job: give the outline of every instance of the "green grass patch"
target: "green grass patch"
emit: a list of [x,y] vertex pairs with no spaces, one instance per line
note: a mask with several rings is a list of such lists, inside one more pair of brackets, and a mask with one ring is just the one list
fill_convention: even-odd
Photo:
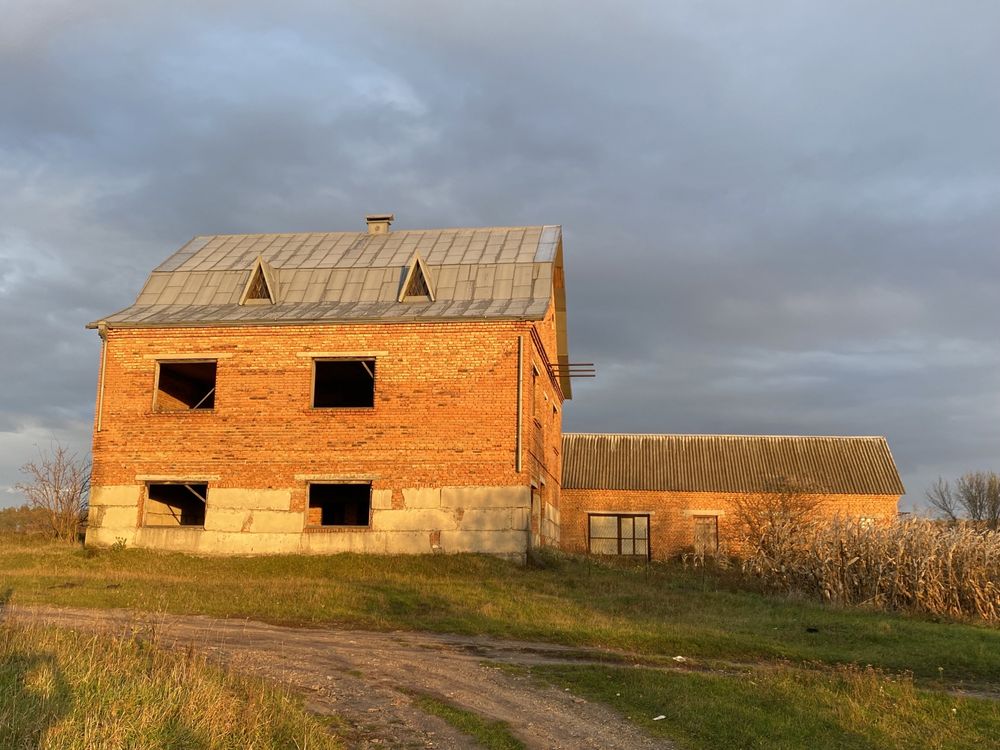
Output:
[[447,702],[426,694],[414,693],[412,695],[415,704],[426,713],[439,717],[458,730],[474,739],[487,750],[523,750],[525,746],[513,735],[505,722],[487,719],[473,712],[455,706]]
[[192,748],[222,750],[307,748],[326,750],[343,747],[318,719],[306,713],[298,701],[286,692],[257,681],[233,675],[193,654],[161,650],[136,639],[119,639],[106,635],[83,635],[53,628],[0,625],[0,747],[11,750],[117,750],[121,748]]
[[742,590],[730,574],[686,570],[680,566],[618,567],[571,556],[546,556],[541,566],[525,567],[482,555],[379,556],[345,554],[329,556],[205,557],[131,549],[116,551],[0,540],[0,600],[8,590],[13,602],[245,617],[283,624],[330,625],[374,629],[409,629],[543,640],[571,645],[611,647],[652,657],[684,656],[704,661],[776,661],[871,664],[895,673],[909,670],[922,680],[1000,684],[1000,630],[994,627],[854,609],[849,610]]
[[825,670],[778,667],[754,670],[739,675],[583,666],[544,666],[531,668],[533,674],[588,699],[608,704],[654,736],[666,738],[689,750],[809,748],[813,750],[871,750],[923,748],[929,750],[993,747],[1000,730],[1000,702],[956,697],[919,690],[908,677],[891,678],[871,668],[847,667]]

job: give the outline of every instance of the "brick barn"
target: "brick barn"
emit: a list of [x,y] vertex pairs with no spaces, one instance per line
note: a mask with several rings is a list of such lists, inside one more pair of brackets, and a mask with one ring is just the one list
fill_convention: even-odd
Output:
[[389,214],[368,216],[365,232],[197,236],[153,271],[133,305],[90,324],[102,337],[93,447],[93,467],[87,542],[219,554],[374,552],[379,553],[482,552],[522,559],[532,546],[557,546],[580,552],[666,557],[692,546],[710,550],[727,535],[728,496],[759,491],[776,477],[792,477],[823,489],[827,509],[880,519],[893,516],[902,488],[884,438],[789,438],[752,436],[562,435],[563,403],[572,396],[571,377],[582,372],[568,359],[562,232],[559,225],[393,231]]
[[523,558],[528,545],[558,545],[562,405],[572,392],[564,370],[567,360],[561,228],[557,226],[390,231],[391,215],[369,216],[367,232],[217,236],[198,236],[153,270],[134,305],[91,324],[103,338],[95,422],[88,545],[114,544],[208,553],[484,552]]
[[823,512],[882,522],[897,517],[897,503],[904,490],[886,440],[881,437],[825,437],[726,435],[581,434],[563,434],[562,546],[571,551],[665,559],[686,551],[711,553],[733,541],[733,498],[747,495],[765,503],[777,487],[805,487]]

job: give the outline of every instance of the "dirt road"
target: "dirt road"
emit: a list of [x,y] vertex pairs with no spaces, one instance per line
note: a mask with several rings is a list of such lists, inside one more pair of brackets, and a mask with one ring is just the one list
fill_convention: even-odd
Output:
[[407,690],[428,694],[486,717],[506,721],[515,735],[530,748],[576,750],[661,748],[670,746],[650,737],[605,706],[591,703],[555,688],[539,686],[532,679],[500,670],[499,665],[532,665],[600,660],[607,654],[546,644],[438,634],[402,632],[387,633],[274,626],[252,621],[191,616],[138,614],[127,610],[97,610],[39,607],[7,607],[3,615],[17,621],[46,623],[82,630],[99,630],[122,634],[141,633],[168,647],[191,645],[241,671],[284,684],[304,696],[308,709],[321,714],[334,714],[349,725],[348,740],[354,748],[476,748],[469,738],[414,706]]

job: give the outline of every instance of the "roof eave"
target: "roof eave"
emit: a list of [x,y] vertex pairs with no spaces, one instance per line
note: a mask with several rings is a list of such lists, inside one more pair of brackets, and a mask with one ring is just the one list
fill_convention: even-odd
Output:
[[96,329],[101,323],[108,328],[125,328],[134,329],[227,327],[266,326],[270,327],[333,324],[410,323],[421,323],[432,324],[440,322],[481,322],[504,321],[524,322],[541,320],[544,316],[536,315],[492,315],[479,317],[465,316],[441,316],[432,318],[415,316],[291,319],[281,320],[244,319],[233,320],[175,321],[143,322],[115,321],[106,319],[86,324],[86,329]]

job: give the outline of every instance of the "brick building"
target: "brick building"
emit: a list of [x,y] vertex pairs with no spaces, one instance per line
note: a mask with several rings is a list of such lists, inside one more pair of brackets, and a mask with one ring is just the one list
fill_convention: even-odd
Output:
[[727,537],[731,496],[765,491],[776,478],[791,478],[822,490],[827,510],[877,519],[894,516],[902,487],[884,439],[562,434],[562,408],[578,370],[568,362],[562,236],[560,226],[391,231],[392,215],[369,216],[367,232],[197,236],[153,271],[133,305],[93,323],[103,339],[95,419],[88,545],[115,544],[208,553],[484,552],[522,558],[530,547],[552,545],[575,551],[663,558],[693,547],[710,550]]
[[571,394],[565,367],[567,360],[561,229],[557,226],[409,231],[390,231],[391,215],[368,216],[368,232],[196,237],[152,272],[133,306],[90,324],[103,338],[95,422],[88,544],[109,545],[120,539],[132,546],[215,553],[249,553],[362,551],[400,553],[475,551],[522,557],[530,545],[558,545],[562,404]]
[[733,540],[733,500],[737,495],[769,501],[778,487],[805,488],[805,493],[819,504],[820,512],[881,521],[896,518],[898,500],[904,491],[886,440],[881,437],[819,437],[731,435],[563,434],[562,546],[571,551],[665,559],[686,551],[712,552]]

